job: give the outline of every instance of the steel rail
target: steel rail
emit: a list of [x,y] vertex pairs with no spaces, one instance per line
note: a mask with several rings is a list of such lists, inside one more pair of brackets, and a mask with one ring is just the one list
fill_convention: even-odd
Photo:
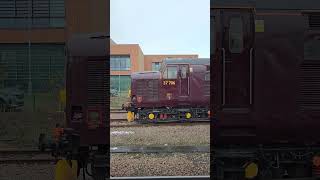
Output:
[[[110,153],[198,153],[196,152],[205,153],[209,153],[210,151],[210,146],[208,145],[203,145],[201,146],[116,146],[110,147]],[[0,150],[0,157],[4,155],[49,155],[50,151],[41,152],[41,151],[34,149],[30,149],[28,150]],[[14,159],[12,158],[5,158],[8,159]]]
[[189,126],[206,125],[210,125],[210,122],[204,121],[202,122],[185,123],[161,123],[153,124],[155,123],[145,124],[118,124],[114,125],[110,124],[110,127],[113,128],[119,128],[136,127],[147,127],[164,126]]
[[40,159],[29,159],[25,158],[27,159],[0,159],[0,164],[48,164],[57,162],[57,160],[55,159],[46,158]]
[[115,147],[111,147],[110,149],[110,153],[112,154],[121,153],[142,153],[146,154],[159,153],[210,153],[210,146],[139,146],[119,146]]

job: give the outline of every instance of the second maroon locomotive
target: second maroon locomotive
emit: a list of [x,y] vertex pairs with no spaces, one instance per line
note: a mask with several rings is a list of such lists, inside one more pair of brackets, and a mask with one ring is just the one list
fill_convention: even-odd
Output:
[[210,87],[210,59],[166,59],[163,61],[159,71],[150,71],[131,74],[131,100],[127,108],[129,121],[136,120],[140,122],[151,122],[196,121],[200,121],[207,120],[210,113],[209,109]]

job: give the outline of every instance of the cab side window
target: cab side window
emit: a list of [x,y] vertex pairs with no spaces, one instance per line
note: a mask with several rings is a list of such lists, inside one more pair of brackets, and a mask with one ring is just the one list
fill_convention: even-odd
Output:
[[241,18],[242,17],[234,17],[230,19],[229,36],[229,48],[231,53],[241,53],[241,52],[243,48],[243,22]]
[[177,79],[177,67],[167,67],[167,75],[166,79]]
[[187,78],[187,67],[186,66],[182,66],[181,69],[181,78],[183,79]]
[[320,37],[312,37],[314,38],[311,38],[307,41],[304,43],[304,59],[320,59]]
[[205,74],[205,81],[210,81],[210,71],[207,71]]

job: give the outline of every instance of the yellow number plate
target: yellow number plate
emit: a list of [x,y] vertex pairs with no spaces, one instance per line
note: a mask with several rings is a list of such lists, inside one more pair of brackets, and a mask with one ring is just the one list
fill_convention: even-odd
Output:
[[174,81],[168,80],[164,80],[163,83],[163,85],[166,85],[164,86],[169,85],[176,85],[176,82]]

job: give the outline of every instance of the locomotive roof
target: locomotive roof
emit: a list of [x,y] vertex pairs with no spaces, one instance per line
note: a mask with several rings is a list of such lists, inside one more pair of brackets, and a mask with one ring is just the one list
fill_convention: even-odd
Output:
[[75,34],[70,37],[67,42],[67,46],[68,52],[71,56],[84,56],[82,57],[90,56],[94,57],[95,56],[108,56],[108,50],[107,52],[108,46],[108,40],[106,40],[110,37],[104,33],[92,33],[88,34]]
[[160,76],[160,72],[158,71],[146,71],[142,72],[136,72],[131,74],[131,78],[134,79],[152,79],[159,78]]
[[171,64],[184,63],[196,65],[203,64],[208,64],[210,63],[210,59],[209,58],[205,58],[191,59],[179,58],[176,58],[172,59],[167,59],[163,60],[163,63],[167,64]]
[[227,6],[238,7],[252,7],[258,9],[268,9],[281,10],[279,9],[288,10],[320,10],[320,4],[319,0],[211,0],[210,3],[211,8],[213,8],[216,6],[224,6],[229,7]]

